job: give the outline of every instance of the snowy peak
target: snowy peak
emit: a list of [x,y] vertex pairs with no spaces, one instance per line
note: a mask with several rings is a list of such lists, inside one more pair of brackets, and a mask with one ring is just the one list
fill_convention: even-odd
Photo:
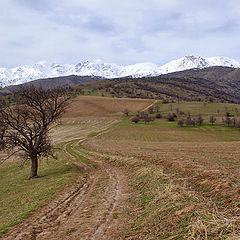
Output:
[[223,57],[219,56],[220,57],[214,57],[208,58],[208,60],[211,66],[224,66],[236,68],[240,68],[240,62],[237,61],[233,59],[231,59],[227,57]]
[[163,74],[197,68],[198,69],[214,66],[223,66],[236,68],[240,68],[240,62],[226,57],[218,57],[204,58],[200,56],[194,56],[190,55],[170,62],[162,66],[158,66],[153,63],[141,63],[125,66],[121,66],[111,63],[105,63],[100,60],[79,62],[77,65],[71,64],[59,64],[42,61],[30,66],[21,66],[9,69],[5,68],[0,68],[0,87],[3,87],[11,85],[16,85],[38,79],[43,78],[48,78],[73,75],[82,76],[96,76],[106,78],[117,78],[129,76],[132,77],[155,76]]
[[83,76],[100,76],[106,78],[113,78],[119,75],[120,69],[121,71],[121,66],[115,65],[117,64],[105,63],[100,60],[96,60],[92,62],[86,61],[78,64],[72,69],[73,74]]
[[120,76],[122,77],[127,76],[136,77],[151,76],[160,75],[159,70],[157,65],[152,63],[140,63],[136,64],[123,67],[122,68],[120,72]]
[[237,61],[226,57],[220,57],[204,58],[200,56],[194,56],[190,55],[176,60],[174,60],[158,68],[163,72],[161,73],[168,73],[186,70],[189,69],[200,69],[213,66],[220,66],[238,68],[240,67],[240,62]]

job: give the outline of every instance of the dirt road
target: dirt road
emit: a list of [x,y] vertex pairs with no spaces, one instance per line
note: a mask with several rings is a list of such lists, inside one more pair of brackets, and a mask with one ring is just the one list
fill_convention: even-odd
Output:
[[159,100],[154,100],[151,104],[143,109],[142,112],[147,111],[150,107],[154,106],[154,103],[155,105],[158,101]]
[[63,149],[66,152],[68,160],[86,170],[86,175],[84,184],[79,185],[75,190],[71,189],[67,189],[59,196],[51,202],[45,207],[31,215],[26,221],[10,229],[8,235],[3,239],[30,240],[55,239],[90,239],[94,240],[101,239],[121,239],[120,234],[125,224],[128,220],[126,214],[131,206],[127,203],[130,195],[130,190],[128,186],[127,177],[123,169],[111,165],[105,162],[92,158],[91,160],[93,164],[88,165],[84,163],[75,160],[75,158],[66,151],[66,144]]

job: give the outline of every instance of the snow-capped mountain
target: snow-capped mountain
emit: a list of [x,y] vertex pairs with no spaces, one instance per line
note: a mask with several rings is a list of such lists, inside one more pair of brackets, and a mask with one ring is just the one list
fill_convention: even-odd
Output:
[[200,69],[213,66],[223,66],[227,67],[240,68],[240,62],[236,61],[236,60],[225,57],[218,57],[204,58],[200,56],[194,56],[190,55],[170,62],[164,65],[159,67],[160,71],[165,74],[190,69],[196,69],[194,68]]
[[3,87],[11,85],[16,85],[27,82],[37,79],[73,75],[84,76],[99,76],[105,78],[116,78],[129,76],[134,77],[153,76],[191,69],[198,68],[204,68],[212,66],[223,66],[236,68],[240,68],[240,62],[226,57],[218,57],[204,58],[200,56],[196,57],[190,55],[170,62],[166,64],[161,66],[151,63],[140,63],[132,65],[124,66],[120,66],[115,64],[109,63],[105,63],[100,60],[96,60],[91,62],[87,61],[76,64],[51,64],[42,61],[31,66],[21,66],[9,69],[5,68],[0,68],[0,87]]

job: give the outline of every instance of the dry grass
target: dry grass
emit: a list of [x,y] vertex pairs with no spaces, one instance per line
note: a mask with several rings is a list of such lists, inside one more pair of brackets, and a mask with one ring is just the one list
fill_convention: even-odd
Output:
[[[132,157],[144,161],[147,167],[141,169],[139,176],[144,175],[154,176],[147,171],[149,167],[161,170],[172,180],[172,184],[165,188],[165,193],[159,190],[159,198],[156,198],[157,192],[152,193],[152,197],[151,204],[168,199],[175,198],[169,206],[165,205],[156,214],[155,219],[160,216],[166,216],[163,219],[160,217],[159,223],[151,223],[145,230],[142,236],[147,234],[145,231],[154,231],[153,229],[162,222],[163,226],[167,218],[169,226],[164,230],[159,226],[155,230],[156,237],[158,231],[172,233],[162,238],[148,238],[151,239],[171,239],[170,236],[176,234],[175,239],[226,239],[233,234],[240,234],[240,165],[240,144],[238,140],[239,136],[239,131],[233,130],[223,127],[220,130],[209,127],[205,128],[188,129],[184,130],[173,126],[138,125],[122,123],[118,126],[107,133],[89,140],[84,143],[84,147],[94,151],[117,155],[126,158]],[[177,199],[182,197],[181,191],[185,192],[186,198],[191,200],[182,203],[181,209],[177,209],[175,205]],[[180,225],[188,230],[185,234],[185,238],[176,238],[181,235],[178,229]],[[186,224],[180,223],[181,215],[188,220]],[[146,187],[151,181],[151,177],[144,184]]]
[[237,239],[238,228],[236,227],[238,223],[237,218],[226,217],[213,206],[211,201],[207,201],[199,195],[185,187],[172,182],[168,175],[164,174],[160,167],[140,158],[128,157],[123,157],[118,155],[101,154],[94,152],[88,152],[92,155],[95,155],[99,158],[103,158],[107,161],[122,165],[129,170],[129,178],[132,186],[137,192],[132,197],[135,207],[130,214],[132,218],[126,230],[125,237],[120,239],[191,239],[195,240],[200,239],[229,239]]
[[107,126],[111,125],[120,121],[120,117],[102,117],[98,116],[94,117],[92,116],[88,116],[90,117],[67,118],[63,118],[60,125],[52,130],[51,135],[52,138],[54,143],[59,143],[65,141],[69,141],[74,139],[78,139],[91,133],[107,127]]

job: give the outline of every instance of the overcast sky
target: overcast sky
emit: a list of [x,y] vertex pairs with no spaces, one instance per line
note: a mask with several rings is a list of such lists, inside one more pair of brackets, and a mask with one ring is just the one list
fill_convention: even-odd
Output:
[[0,0],[1,5],[0,24],[0,67],[12,67],[25,64],[32,64],[42,60],[59,63],[76,63],[87,60],[101,59],[106,62],[111,62],[124,65],[140,62],[153,62],[159,65],[166,63],[171,60],[190,54],[207,57],[216,56],[225,56],[240,60],[240,0]]

